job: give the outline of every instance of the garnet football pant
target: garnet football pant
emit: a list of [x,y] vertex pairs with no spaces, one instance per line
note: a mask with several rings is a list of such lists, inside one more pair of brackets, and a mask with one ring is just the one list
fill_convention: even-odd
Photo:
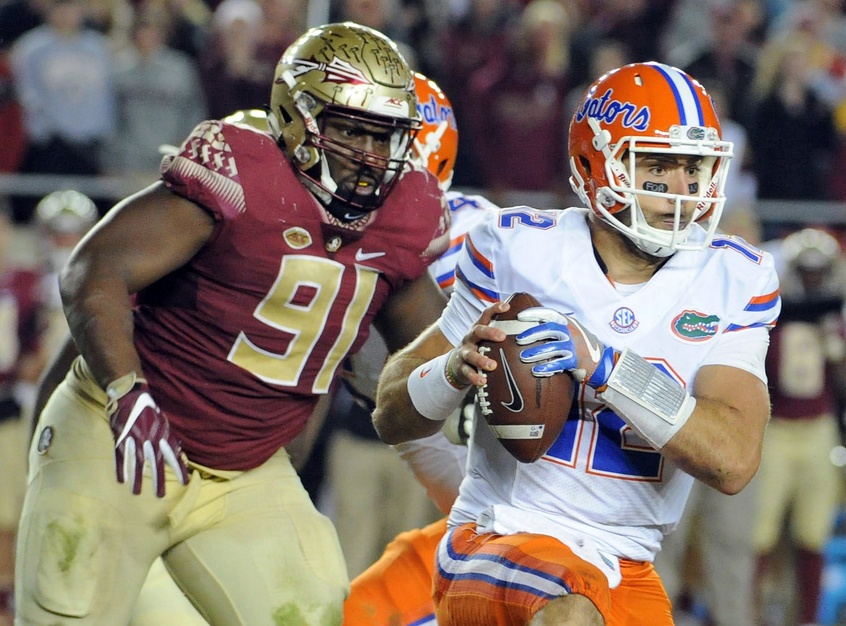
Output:
[[76,624],[111,626],[128,623],[135,600],[154,559],[162,554],[175,580],[213,626],[249,626],[268,623],[341,624],[343,602],[349,585],[342,554],[331,522],[316,510],[283,449],[259,468],[243,472],[219,471],[192,465],[190,484],[184,487],[167,468],[167,496],[156,498],[146,477],[141,495],[133,495],[128,485],[116,483],[112,435],[104,411],[105,394],[86,373],[78,360],[43,411],[30,453],[30,473],[17,547],[16,597],[19,625]]
[[583,595],[590,599],[603,615],[607,626],[672,626],[671,606],[659,577],[650,563],[620,560],[622,582],[613,590],[609,589],[607,578],[598,568],[576,556],[566,545],[549,536],[525,533],[511,535],[477,534],[475,524],[464,524],[450,531],[440,543],[434,581],[434,593],[438,626],[509,626],[513,624],[527,624],[535,613],[554,598],[572,593]]

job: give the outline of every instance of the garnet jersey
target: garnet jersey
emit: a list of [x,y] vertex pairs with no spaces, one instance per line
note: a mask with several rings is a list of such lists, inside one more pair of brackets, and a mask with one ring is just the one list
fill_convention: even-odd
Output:
[[[771,335],[771,341],[766,363],[773,417],[781,419],[816,419],[823,415],[837,415],[835,380],[834,374],[831,370],[843,357],[842,353],[844,342],[844,319],[840,311],[813,316],[814,303],[810,300],[805,303],[797,302],[795,306],[805,305],[805,311],[811,313],[804,319],[782,319]],[[840,299],[833,299],[832,304],[843,305]]]
[[209,241],[189,263],[138,293],[135,310],[135,343],[154,397],[168,416],[189,460],[221,469],[245,470],[258,466],[299,433],[320,395],[327,393],[343,358],[362,344],[375,314],[393,291],[424,273],[429,263],[446,249],[448,222],[447,206],[433,176],[421,171],[407,171],[379,210],[367,216],[355,230],[337,225],[304,185],[270,136],[247,127],[213,121],[200,123],[175,156],[165,157],[162,164],[163,179],[172,191],[194,201],[212,214],[217,224]]
[[[705,252],[677,251],[645,285],[614,285],[606,278],[594,255],[587,223],[587,210],[545,211],[516,207],[493,213],[469,232],[458,262],[455,290],[439,326],[450,341],[457,345],[485,307],[519,290],[532,294],[545,306],[573,315],[602,341],[618,350],[629,347],[687,387],[703,365],[718,364],[741,368],[765,380],[764,365],[768,328],[775,324],[780,306],[778,283],[771,256],[734,237],[717,237]],[[503,534],[525,530],[566,538],[591,537],[602,559],[606,554],[638,561],[652,561],[664,533],[676,527],[693,480],[646,443],[588,387],[580,386],[565,428],[547,454],[534,464],[518,463],[479,420],[470,441],[468,471],[451,514],[450,523],[478,522]],[[697,226],[692,237],[703,237],[704,231]]]

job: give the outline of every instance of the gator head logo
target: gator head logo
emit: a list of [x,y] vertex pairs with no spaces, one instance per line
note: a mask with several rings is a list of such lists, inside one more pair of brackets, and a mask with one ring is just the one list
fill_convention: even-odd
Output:
[[678,337],[686,341],[698,342],[707,340],[716,335],[718,330],[720,320],[718,316],[714,315],[709,315],[690,310],[686,310],[672,320],[672,331]]

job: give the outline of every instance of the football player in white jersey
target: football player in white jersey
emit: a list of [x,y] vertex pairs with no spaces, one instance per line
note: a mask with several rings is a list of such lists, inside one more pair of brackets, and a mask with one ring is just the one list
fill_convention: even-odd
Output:
[[438,551],[433,590],[439,626],[544,625],[671,626],[671,606],[652,564],[663,535],[676,527],[694,478],[728,494],[740,491],[757,471],[769,408],[764,366],[769,334],[781,307],[772,257],[734,237],[714,237],[724,201],[723,186],[733,147],[721,138],[719,121],[705,88],[682,71],[660,63],[636,63],[605,74],[588,88],[570,124],[571,184],[587,207],[555,212],[516,207],[493,213],[470,230],[457,263],[455,290],[440,320],[388,361],[380,379],[374,423],[382,439],[391,445],[434,434],[472,386],[481,386],[495,363],[476,349],[480,340],[503,341],[505,332],[487,324],[510,294],[521,291],[534,295],[543,305],[520,313],[530,328],[518,335],[522,360],[532,364],[536,377],[571,374],[581,383],[563,432],[544,457],[532,464],[518,463],[481,422],[472,431],[466,475]]
[[[436,625],[431,591],[435,550],[446,529],[446,517],[423,528],[410,530],[397,536],[374,564],[353,579],[350,594],[344,605],[344,626],[432,626]],[[437,84],[418,72],[414,77],[419,111],[423,126],[413,144],[413,163],[419,167],[425,167],[437,176],[448,200],[451,214],[449,249],[429,266],[429,272],[446,294],[451,293],[455,282],[455,265],[468,230],[476,223],[500,208],[484,197],[450,190],[458,143],[458,131],[451,103]],[[429,495],[446,516],[458,493],[458,487],[464,475],[467,451],[465,444],[468,426],[460,406],[450,417],[445,427],[428,437],[403,443],[395,447]]]

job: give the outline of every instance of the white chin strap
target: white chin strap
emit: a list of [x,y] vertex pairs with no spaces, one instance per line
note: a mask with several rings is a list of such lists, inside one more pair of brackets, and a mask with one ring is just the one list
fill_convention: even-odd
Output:
[[[630,206],[633,219],[633,228],[640,234],[650,235],[651,241],[641,236],[637,236],[633,233],[625,233],[628,238],[642,251],[654,257],[665,258],[671,256],[676,250],[678,246],[686,243],[691,229],[691,224],[679,231],[669,231],[657,229],[648,225],[636,197]],[[661,243],[662,238],[667,243]],[[675,242],[672,241],[675,234]]]

